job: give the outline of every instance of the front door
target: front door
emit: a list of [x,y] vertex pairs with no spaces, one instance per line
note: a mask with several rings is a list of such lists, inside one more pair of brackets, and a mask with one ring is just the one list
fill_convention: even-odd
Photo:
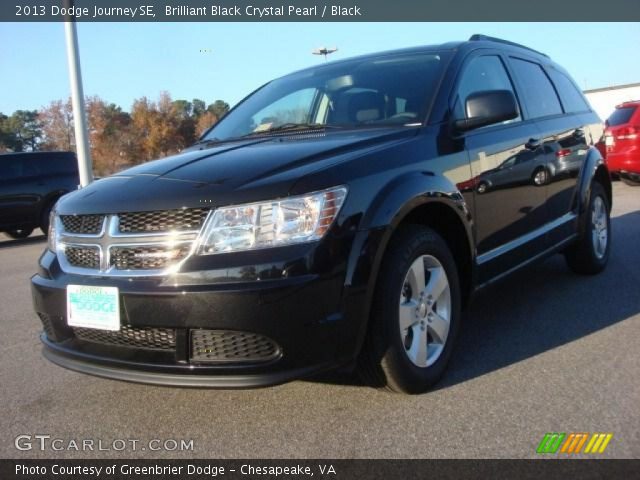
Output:
[[[481,282],[497,275],[546,248],[545,237],[529,238],[529,234],[543,226],[549,217],[545,207],[546,195],[545,186],[534,183],[535,170],[546,162],[538,128],[534,122],[525,120],[521,115],[514,120],[470,131],[464,138],[470,161],[475,188],[475,224],[476,244]],[[466,61],[458,82],[454,103],[455,118],[463,118],[466,98],[474,92],[496,90],[511,90],[517,98],[513,85],[500,54],[480,54]]]

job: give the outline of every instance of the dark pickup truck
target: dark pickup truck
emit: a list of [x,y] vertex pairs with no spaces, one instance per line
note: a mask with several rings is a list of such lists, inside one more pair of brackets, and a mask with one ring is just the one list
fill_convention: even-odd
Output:
[[14,153],[0,155],[0,231],[15,239],[28,237],[37,227],[47,234],[51,209],[57,200],[63,195],[78,188],[79,180],[77,161],[74,152],[51,152],[36,152]]

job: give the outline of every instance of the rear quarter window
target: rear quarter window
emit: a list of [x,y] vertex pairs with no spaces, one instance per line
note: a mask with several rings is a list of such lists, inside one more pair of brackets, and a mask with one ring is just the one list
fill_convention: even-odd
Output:
[[536,63],[512,57],[511,64],[519,84],[523,90],[523,94],[528,111],[531,118],[538,118],[562,113],[562,108],[554,87],[544,71],[540,65]]
[[582,94],[571,79],[569,79],[564,73],[552,68],[548,70],[548,72],[560,96],[565,112],[580,112],[589,111],[590,107]]

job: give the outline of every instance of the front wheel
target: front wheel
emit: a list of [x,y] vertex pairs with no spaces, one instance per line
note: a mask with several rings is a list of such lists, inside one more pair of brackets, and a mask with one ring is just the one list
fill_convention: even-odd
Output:
[[610,210],[604,189],[600,183],[594,182],[591,189],[588,214],[588,222],[578,241],[565,252],[565,257],[568,265],[574,272],[582,274],[597,274],[605,268],[610,254],[611,242]]
[[403,393],[422,393],[435,384],[443,374],[452,352],[460,321],[461,297],[456,264],[448,247],[442,238],[431,229],[417,225],[408,225],[400,229],[393,238],[382,264],[373,302],[371,323],[364,346],[359,359],[359,371],[367,384]]
[[23,239],[29,237],[33,231],[33,229],[27,229],[29,228],[25,229],[15,229],[9,230],[5,232],[10,238],[15,239]]

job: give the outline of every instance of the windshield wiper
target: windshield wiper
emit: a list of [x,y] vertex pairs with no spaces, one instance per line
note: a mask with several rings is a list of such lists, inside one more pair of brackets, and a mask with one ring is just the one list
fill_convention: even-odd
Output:
[[[271,132],[293,130],[303,130],[330,129],[343,128],[336,125],[329,125],[317,123],[285,123],[280,125],[264,130],[264,132]],[[254,132],[257,133],[263,133],[261,132]]]
[[243,135],[222,139],[215,138],[199,140],[193,145],[209,145],[238,140],[255,136],[257,137],[277,132],[314,130],[337,129],[343,129],[349,127],[336,125],[329,125],[317,123],[287,123],[259,131],[253,131]]
[[286,123],[258,131],[254,131],[242,136],[243,137],[258,136],[277,132],[281,132],[303,130],[301,131],[310,130],[341,129],[346,128],[338,125],[331,125],[316,123]]

